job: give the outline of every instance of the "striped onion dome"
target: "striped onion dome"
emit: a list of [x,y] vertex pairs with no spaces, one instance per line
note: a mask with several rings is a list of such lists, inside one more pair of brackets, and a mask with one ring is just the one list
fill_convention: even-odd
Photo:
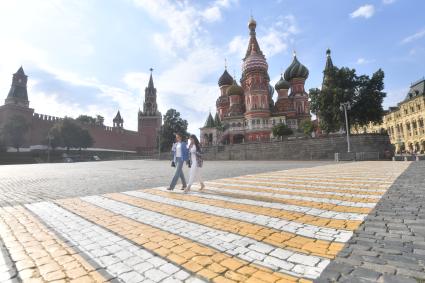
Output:
[[302,64],[299,62],[295,54],[294,53],[294,58],[292,63],[291,64],[286,70],[284,74],[284,79],[288,82],[295,78],[302,78],[307,79],[309,74],[309,70]]
[[290,87],[290,83],[284,79],[282,75],[281,76],[280,80],[276,83],[275,88],[277,91],[283,89],[289,89]]
[[243,64],[242,69],[244,73],[247,72],[254,70],[258,70],[259,69],[267,71],[268,67],[268,65],[264,56],[261,52],[262,51],[257,51],[255,44],[252,44],[251,48],[250,53],[244,60]]

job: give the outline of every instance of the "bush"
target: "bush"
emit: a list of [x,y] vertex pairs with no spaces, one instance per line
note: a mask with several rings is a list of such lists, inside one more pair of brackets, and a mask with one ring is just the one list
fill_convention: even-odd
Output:
[[286,125],[287,124],[280,123],[276,125],[272,128],[273,136],[278,137],[288,136],[293,134],[293,130]]

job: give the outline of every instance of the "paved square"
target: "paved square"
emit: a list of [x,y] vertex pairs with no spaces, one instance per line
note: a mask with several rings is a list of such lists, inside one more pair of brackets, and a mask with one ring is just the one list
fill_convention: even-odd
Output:
[[[201,192],[196,186],[188,195],[177,189],[173,192],[166,191],[164,187],[151,188],[34,202],[0,207],[0,282],[165,282],[310,282],[318,277],[343,248],[345,244],[393,183],[409,166],[410,162],[362,162],[356,163],[334,164],[253,174],[207,181],[206,188]],[[358,268],[357,273],[361,276],[362,270]]]

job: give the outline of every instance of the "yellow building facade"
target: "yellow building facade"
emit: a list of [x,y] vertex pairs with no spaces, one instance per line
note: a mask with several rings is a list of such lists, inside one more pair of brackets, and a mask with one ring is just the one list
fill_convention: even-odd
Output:
[[391,142],[395,147],[396,153],[402,153],[406,152],[411,153],[425,153],[425,128],[424,124],[425,116],[425,79],[424,79],[412,84],[408,93],[403,101],[399,103],[397,107],[390,107],[390,108],[385,115],[381,124],[375,124],[371,123],[367,126],[361,128],[355,127],[352,128],[352,133],[381,133],[385,131],[387,132],[390,138]]

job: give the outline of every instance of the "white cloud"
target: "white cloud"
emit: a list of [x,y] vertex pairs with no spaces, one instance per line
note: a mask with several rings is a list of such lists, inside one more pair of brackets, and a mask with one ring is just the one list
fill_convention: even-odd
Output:
[[[287,50],[288,48],[288,43],[292,42],[292,36],[299,32],[294,15],[287,15],[287,16],[279,18],[272,26],[267,28],[263,27],[257,25],[257,35],[260,47],[267,58],[271,58],[275,55]],[[247,36],[242,36],[238,35],[231,40],[228,45],[228,54],[237,54],[240,58],[244,57],[248,43],[249,37]],[[265,29],[265,33],[261,32]]]
[[388,5],[393,3],[397,0],[382,0],[382,3],[386,5]]
[[425,35],[425,28],[421,30],[412,35],[408,36],[401,41],[402,44],[406,44],[414,41],[424,37]]
[[[166,109],[173,108],[180,112],[182,117],[189,120],[189,131],[198,134],[199,128],[203,123],[207,113],[210,109],[214,111],[215,102],[218,96],[219,90],[217,84],[206,83],[209,77],[217,75],[222,67],[222,60],[220,51],[209,46],[203,48],[195,49],[185,58],[179,60],[168,69],[161,73],[153,73],[154,85],[157,89],[157,101],[161,112],[165,115]],[[144,94],[144,90],[147,84],[147,79],[150,74],[138,72],[125,74],[123,80],[130,89],[137,89]]]
[[350,12],[350,17],[353,18],[361,17],[368,18],[372,17],[374,15],[375,11],[375,10],[374,6],[370,4],[367,4],[360,7],[351,13]]
[[214,22],[222,19],[222,9],[227,9],[234,3],[239,2],[235,0],[218,0],[214,2],[205,9],[200,9],[186,1],[173,2],[168,0],[158,0],[154,1],[146,0],[133,0],[136,5],[147,12],[152,18],[166,25],[167,31],[154,34],[154,43],[163,51],[171,55],[176,55],[176,49],[189,50],[194,47],[202,41],[202,37],[206,32],[203,26],[203,22]]
[[356,64],[360,65],[364,65],[372,62],[375,60],[370,60],[360,57],[362,58],[358,58],[356,62]]
[[213,22],[217,21],[221,19],[221,15],[220,8],[216,6],[214,6],[207,8],[202,14],[203,18],[208,22]]

